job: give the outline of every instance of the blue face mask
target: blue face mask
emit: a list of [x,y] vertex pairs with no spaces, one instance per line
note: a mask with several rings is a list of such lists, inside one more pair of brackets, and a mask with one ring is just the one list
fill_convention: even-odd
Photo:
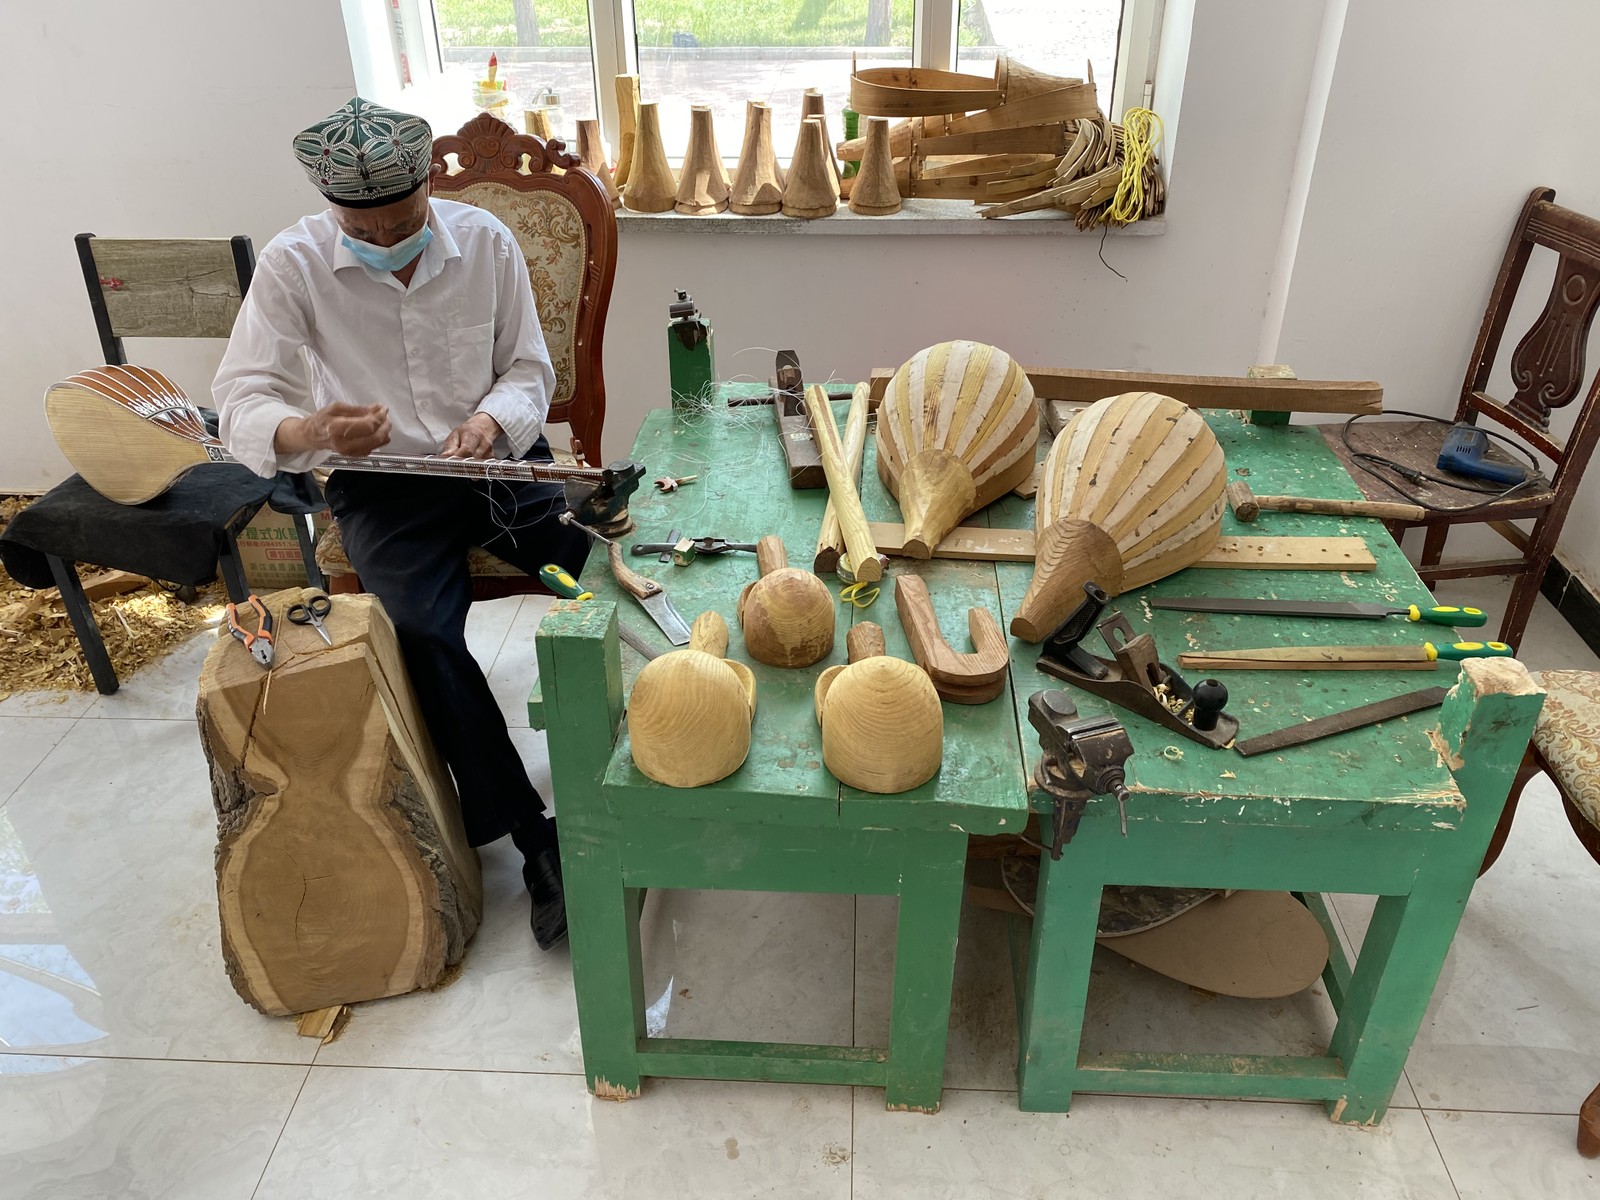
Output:
[[393,246],[383,247],[342,235],[343,243],[361,262],[378,271],[391,272],[401,270],[417,258],[431,241],[433,236],[431,227],[425,224],[418,232]]

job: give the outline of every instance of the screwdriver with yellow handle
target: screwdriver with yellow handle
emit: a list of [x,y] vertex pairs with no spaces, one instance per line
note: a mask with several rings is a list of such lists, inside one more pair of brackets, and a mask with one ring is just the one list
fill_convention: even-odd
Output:
[[[580,601],[592,599],[594,594],[585,588],[567,571],[555,564],[546,564],[540,569],[539,580],[554,593],[565,598]],[[618,625],[619,638],[647,659],[654,659],[661,653],[651,646],[639,632],[619,618]]]
[[554,593],[565,598],[582,601],[593,598],[593,593],[585,588],[567,571],[555,564],[546,564],[540,569],[539,580]]

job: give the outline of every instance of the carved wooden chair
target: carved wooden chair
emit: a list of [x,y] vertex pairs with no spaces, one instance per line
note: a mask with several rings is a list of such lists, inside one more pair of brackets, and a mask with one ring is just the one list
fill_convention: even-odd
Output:
[[[1516,222],[1465,376],[1455,420],[1474,424],[1492,422],[1554,462],[1554,472],[1510,497],[1467,512],[1431,514],[1421,521],[1391,523],[1395,533],[1420,525],[1426,532],[1418,573],[1425,582],[1491,575],[1518,576],[1497,637],[1514,645],[1520,642],[1562,527],[1600,433],[1600,373],[1583,392],[1586,339],[1600,302],[1600,221],[1554,204],[1554,189],[1535,188]],[[1540,315],[1511,352],[1509,367],[1516,394],[1506,403],[1487,392],[1508,320],[1534,247],[1552,249],[1558,257],[1553,285]],[[1409,467],[1435,472],[1443,426],[1428,422],[1388,421],[1359,424],[1351,435],[1362,449],[1369,448]],[[1518,556],[1475,560],[1441,560],[1450,529],[1464,523],[1486,523],[1513,544]],[[1412,500],[1354,462],[1337,425],[1323,425],[1322,432],[1370,500]],[[1583,401],[1570,435],[1564,440],[1550,431],[1551,411],[1571,404],[1582,392]],[[1413,493],[1434,504],[1461,505],[1471,498],[1459,490],[1418,483]],[[1526,518],[1533,520],[1527,532],[1511,522]],[[1515,462],[1497,449],[1490,457]]]
[[[601,444],[605,410],[602,343],[617,259],[617,227],[614,209],[598,177],[583,169],[559,140],[518,133],[499,119],[484,113],[472,119],[455,134],[435,138],[432,160],[444,169],[433,181],[433,196],[479,206],[496,215],[514,233],[525,255],[539,318],[557,379],[547,422],[569,425],[575,450],[589,463],[604,463]],[[476,598],[546,590],[533,579],[485,551],[475,549],[469,557]],[[336,537],[323,534],[317,553],[336,590],[360,590]]]
[[[1530,779],[1543,772],[1556,786],[1572,829],[1587,852],[1600,864],[1600,671],[1546,671],[1533,673],[1534,682],[1547,693],[1532,741],[1520,767],[1479,873],[1487,871],[1500,855],[1507,839],[1521,794]],[[1586,1157],[1600,1156],[1600,1085],[1580,1107],[1577,1147]]]

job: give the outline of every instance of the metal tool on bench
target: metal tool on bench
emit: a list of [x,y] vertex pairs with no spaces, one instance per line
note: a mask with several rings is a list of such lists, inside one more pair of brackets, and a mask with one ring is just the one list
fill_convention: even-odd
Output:
[[635,460],[623,458],[599,470],[597,479],[591,475],[567,478],[563,484],[564,499],[570,512],[587,526],[601,529],[611,536],[623,536],[635,527],[628,510],[627,500],[636,490],[645,473],[645,467]]
[[1513,657],[1516,651],[1507,643],[1474,641],[1453,643],[1424,642],[1420,645],[1330,646],[1285,646],[1179,654],[1180,665],[1208,670],[1340,670],[1435,669],[1440,661],[1453,662],[1476,657]]
[[586,527],[569,512],[561,514],[560,521],[580,529],[606,545],[612,574],[620,586],[637,600],[675,647],[687,645],[690,639],[690,628],[672,604],[661,585],[631,570],[623,562],[620,545],[593,529]]
[[273,635],[274,623],[271,613],[257,595],[252,593],[247,598],[246,604],[255,610],[257,617],[257,627],[253,630],[247,629],[239,622],[238,613],[239,605],[231,602],[226,606],[226,624],[232,636],[243,644],[252,657],[264,668],[269,668],[273,665],[275,647]]
[[635,556],[659,553],[663,556],[661,561],[668,561],[668,557],[686,541],[690,542],[693,553],[689,557],[697,555],[720,555],[736,551],[755,553],[756,543],[729,542],[715,536],[689,539],[677,539],[673,541],[660,543],[635,543],[630,550]]
[[1431,687],[1308,721],[1303,721],[1272,732],[1236,742],[1234,748],[1241,756],[1248,757],[1301,745],[1327,737],[1442,705],[1449,689],[1442,687]]
[[1042,756],[1034,771],[1034,782],[1051,797],[1053,805],[1052,832],[1047,849],[1053,859],[1060,860],[1063,846],[1074,838],[1090,797],[1109,793],[1117,797],[1122,835],[1127,836],[1126,803],[1130,793],[1126,785],[1124,765],[1134,749],[1123,725],[1112,715],[1082,718],[1066,691],[1052,689],[1034,693],[1029,699],[1029,721],[1039,735]]
[[[1136,636],[1120,611],[1101,621],[1101,615],[1109,601],[1106,592],[1092,581],[1084,585],[1085,599],[1043,643],[1037,665],[1040,670],[1088,690],[1201,744],[1216,749],[1225,748],[1239,732],[1239,720],[1224,711],[1228,697],[1227,687],[1212,678],[1191,686],[1174,668],[1159,660],[1154,640],[1148,633]],[[1107,660],[1088,652],[1080,644],[1091,628],[1098,628],[1115,659]]]
[[[797,354],[790,349],[776,353],[775,370],[770,392],[766,396],[738,397],[728,400],[729,407],[772,404],[779,441],[787,466],[791,487],[798,489],[818,489],[827,487],[826,477],[811,422],[805,404],[803,375]],[[841,394],[829,393],[828,399],[850,399],[851,393],[847,391]]]
[[291,622],[298,625],[310,625],[327,645],[331,647],[333,642],[324,624],[324,619],[332,610],[331,600],[326,593],[314,588],[307,588],[302,591],[301,600],[288,608],[286,614]]
[[1380,602],[1288,600],[1255,598],[1168,597],[1151,597],[1146,601],[1152,609],[1243,615],[1269,615],[1320,618],[1381,620],[1398,614],[1413,622],[1424,622],[1453,627],[1478,627],[1486,624],[1487,614],[1479,608],[1455,606],[1401,606]]

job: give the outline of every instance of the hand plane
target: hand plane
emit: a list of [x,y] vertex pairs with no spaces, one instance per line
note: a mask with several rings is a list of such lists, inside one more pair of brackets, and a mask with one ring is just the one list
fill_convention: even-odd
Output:
[[[1085,599],[1043,643],[1037,666],[1040,670],[1090,691],[1203,745],[1217,749],[1226,748],[1239,733],[1239,721],[1224,711],[1228,697],[1226,686],[1211,678],[1191,687],[1175,669],[1159,660],[1153,637],[1148,633],[1135,636],[1125,617],[1119,612],[1100,620],[1110,598],[1097,584],[1090,582],[1084,585]],[[1088,652],[1081,644],[1091,627],[1098,628],[1114,658],[1108,660]]]

